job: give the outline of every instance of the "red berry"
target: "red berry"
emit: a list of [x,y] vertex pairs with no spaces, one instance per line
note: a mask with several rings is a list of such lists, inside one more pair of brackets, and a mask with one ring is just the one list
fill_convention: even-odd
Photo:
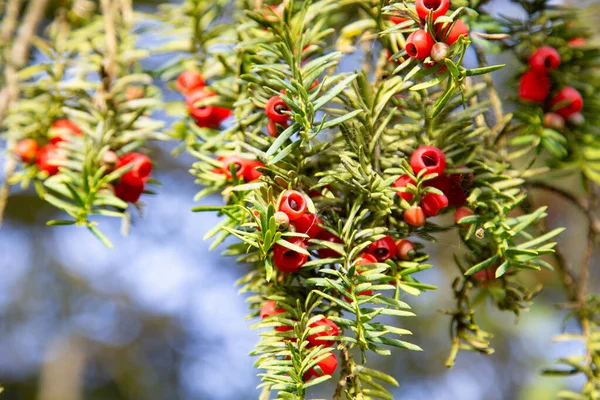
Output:
[[466,202],[467,196],[467,192],[458,182],[464,182],[465,186],[469,184],[464,180],[469,178],[468,176],[461,181],[461,175],[441,175],[433,179],[424,182],[423,186],[428,187],[434,187],[443,192],[447,199],[449,207],[454,207],[461,206]]
[[481,270],[474,274],[472,276],[473,279],[487,283],[496,279],[495,275],[497,268],[497,267],[492,266]]
[[[344,243],[341,239],[327,231],[324,231],[317,234],[315,238],[322,241],[328,241],[334,243]],[[333,258],[341,256],[339,253],[329,248],[323,248],[318,250],[319,257],[323,259],[326,258]]]
[[306,213],[307,205],[306,199],[303,194],[297,191],[293,190],[288,190],[282,194],[279,206],[279,211],[286,213],[291,221],[295,221],[301,217]]
[[439,17],[445,15],[449,8],[450,0],[416,0],[415,3],[416,10],[418,15],[422,20],[426,20],[430,13],[433,12],[433,22]]
[[[269,120],[268,124],[267,125],[267,130],[268,134],[272,137],[277,137],[279,134],[281,128],[281,131],[287,129],[288,125],[287,120],[282,123],[277,123],[273,120]],[[278,125],[282,127],[278,129]]]
[[249,170],[249,160],[244,159],[236,155],[232,155],[230,156],[217,158],[220,162],[221,160],[222,170],[228,179],[232,179],[233,177],[231,171],[232,165],[238,179],[242,179],[246,176],[252,174]]
[[246,168],[244,168],[243,173],[244,180],[247,182],[251,182],[259,179],[262,173],[255,168],[262,167],[266,167],[262,162],[255,160],[246,160]]
[[365,265],[374,264],[378,262],[377,258],[371,254],[362,254],[360,258],[357,262],[356,265],[359,266]]
[[412,226],[421,227],[425,225],[426,218],[425,214],[423,210],[420,206],[414,206],[409,209],[404,211],[404,221],[408,224]]
[[577,37],[579,38],[574,38],[569,40],[568,42],[568,46],[572,48],[578,48],[586,45],[586,41],[587,42],[585,38]]
[[324,359],[318,362],[317,366],[321,369],[322,373],[318,372],[314,367],[308,370],[303,377],[305,381],[309,380],[313,377],[319,377],[325,375],[332,375],[335,371],[337,367],[338,363],[336,356],[332,353],[328,353],[329,355]]
[[396,244],[394,240],[391,236],[385,236],[385,237],[370,244],[366,251],[370,254],[374,256],[378,261],[383,262],[395,256],[396,250]]
[[442,28],[443,24],[439,24],[436,30],[439,40],[442,40],[449,46],[453,44],[458,40],[460,36],[468,37],[469,33],[469,27],[461,20],[456,20],[451,30],[449,29],[452,24],[448,24],[446,27]]
[[439,176],[443,173],[446,167],[446,159],[444,153],[439,148],[431,146],[422,146],[413,152],[410,162],[412,168],[415,174],[418,174],[421,170],[425,169],[427,174],[437,173]]
[[205,82],[202,76],[198,71],[189,70],[181,73],[178,77],[176,83],[176,89],[181,93],[185,95],[189,94],[196,89],[200,88],[204,88]]
[[75,135],[81,135],[82,131],[71,121],[67,119],[60,119],[55,121],[51,127],[49,133],[50,143],[55,144],[67,140],[70,136]]
[[39,169],[46,172],[51,176],[57,174],[59,171],[58,166],[58,162],[66,160],[63,156],[59,154],[59,150],[58,147],[52,144],[49,144],[42,147],[37,154],[36,163]]
[[413,58],[420,60],[427,58],[430,54],[433,46],[435,42],[429,33],[425,30],[419,29],[410,34],[406,41],[405,48],[408,55]]
[[137,177],[131,177],[126,180],[121,179],[120,182],[115,185],[115,196],[126,202],[133,203],[137,202],[144,190],[144,182],[141,178]]
[[39,149],[39,145],[35,140],[30,138],[26,138],[21,140],[17,143],[14,151],[21,159],[25,163],[32,163],[36,160],[36,155]]
[[390,16],[390,21],[395,24],[399,24],[403,22],[408,21],[409,19],[405,17],[395,16]]
[[551,84],[550,78],[546,75],[529,70],[522,75],[520,82],[519,95],[522,100],[541,103],[545,101],[550,92]]
[[286,123],[290,119],[290,115],[282,113],[285,111],[290,111],[290,109],[280,96],[274,96],[270,98],[265,107],[265,112],[268,118],[273,121],[280,124]]
[[[294,251],[278,244],[274,244],[274,250],[273,261],[276,268],[282,272],[289,273],[293,273],[299,271],[301,268],[308,260],[308,255]],[[306,245],[303,239],[296,237],[294,237],[287,240],[291,243],[306,250]]]
[[455,211],[454,218],[454,222],[459,225],[459,222],[462,218],[474,215],[474,213],[470,208],[466,207],[460,207]]
[[401,239],[396,243],[397,249],[397,257],[401,260],[406,261],[411,260],[414,256],[415,249],[415,245],[410,241],[405,239]]
[[314,214],[306,213],[294,221],[294,225],[297,232],[301,233],[306,234],[311,238],[315,238],[318,234],[324,230],[320,225],[324,222],[318,217]]
[[[280,314],[285,312],[286,310],[282,308],[278,308],[274,300],[270,300],[265,303],[261,309],[259,314],[262,319],[275,315]],[[293,327],[283,325],[285,326],[278,326],[274,329],[279,332],[285,332],[293,330]]]
[[205,88],[196,88],[187,95],[185,99],[186,106],[190,115],[194,118],[196,123],[199,127],[212,128],[216,128],[227,118],[231,115],[231,110],[222,107],[212,106],[205,106],[199,107],[195,106],[196,103],[209,97],[217,96],[214,92]]
[[[399,188],[406,188],[409,184],[416,185],[414,181],[407,175],[403,175],[395,181],[395,182],[392,186],[392,187]],[[403,199],[407,201],[411,201],[413,199],[414,195],[410,192],[403,192],[397,191],[397,195]]]
[[326,318],[323,318],[311,324],[310,327],[313,328],[324,326],[330,327],[324,331],[310,335],[307,339],[309,343],[308,347],[314,347],[320,345],[327,347],[331,347],[335,344],[335,340],[327,340],[321,339],[321,337],[330,336],[339,336],[339,329],[337,325],[332,321]]
[[551,100],[550,105],[554,112],[558,114],[564,118],[568,118],[572,115],[578,113],[582,110],[583,106],[583,99],[581,95],[577,90],[572,87],[568,86],[564,88]]
[[424,195],[422,199],[420,204],[423,210],[427,216],[432,217],[439,215],[440,211],[447,207],[448,207],[448,197],[444,194],[438,194],[430,192]]
[[150,159],[145,154],[135,153],[128,153],[119,159],[116,165],[116,168],[120,168],[126,165],[133,164],[133,167],[121,177],[121,181],[134,181],[140,178],[144,183],[149,180],[152,170],[152,164]]
[[532,71],[535,71],[539,73],[546,73],[551,70],[558,68],[561,62],[561,58],[557,50],[551,47],[547,46],[543,46],[536,50],[530,58],[529,63]]

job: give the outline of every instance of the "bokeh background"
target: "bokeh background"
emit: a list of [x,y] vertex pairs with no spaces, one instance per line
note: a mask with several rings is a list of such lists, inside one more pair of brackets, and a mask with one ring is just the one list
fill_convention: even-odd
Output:
[[[193,160],[184,154],[176,158],[170,154],[176,144],[166,143],[154,146],[155,177],[162,182],[157,196],[145,196],[142,214],[134,212],[130,235],[122,238],[118,222],[103,219],[100,226],[116,245],[114,250],[107,249],[87,231],[73,227],[45,227],[47,219],[61,218],[57,210],[38,199],[33,192],[13,189],[8,205],[6,222],[0,232],[0,384],[5,387],[2,400],[71,400],[82,399],[139,400],[172,399],[243,400],[257,398],[259,381],[249,353],[258,340],[256,332],[251,331],[243,296],[239,296],[233,283],[246,269],[220,254],[223,248],[211,252],[202,237],[217,221],[215,215],[190,213],[197,188],[187,170]],[[435,268],[420,274],[421,280],[440,288],[419,297],[405,296],[404,300],[412,305],[417,317],[400,319],[396,323],[415,332],[412,341],[425,349],[422,353],[394,350],[392,357],[371,357],[370,366],[390,372],[401,384],[393,393],[396,399],[525,400],[552,399],[561,387],[578,387],[582,380],[540,377],[540,371],[558,357],[583,353],[577,343],[552,343],[552,336],[566,329],[576,329],[575,323],[564,323],[565,313],[553,307],[565,298],[553,273],[522,274],[522,278],[531,288],[542,282],[545,288],[528,311],[519,317],[495,310],[487,300],[479,305],[481,327],[494,334],[495,354],[490,357],[461,352],[453,369],[443,367],[449,351],[449,318],[438,310],[454,306],[449,284],[459,273],[450,256],[460,248],[454,232],[443,235],[436,246],[429,246]],[[559,239],[573,266],[581,259],[586,227],[580,214],[560,199],[541,192],[533,194],[533,203],[550,205],[549,225],[570,227]],[[518,8],[508,1],[494,1],[490,10],[518,16]],[[590,288],[598,289],[599,254],[594,254]],[[310,393],[310,398],[328,399],[331,394],[331,382]],[[499,81],[511,79],[514,71],[508,68],[495,76]],[[153,12],[157,3],[135,2],[137,8]],[[578,180],[569,178],[559,184],[577,191]],[[356,65],[350,57],[341,68],[352,70]],[[178,99],[178,95],[165,87],[167,100]],[[202,200],[206,204],[219,204],[218,196]],[[515,64],[514,60],[495,58],[496,62]],[[141,45],[154,39],[147,35],[141,38]]]

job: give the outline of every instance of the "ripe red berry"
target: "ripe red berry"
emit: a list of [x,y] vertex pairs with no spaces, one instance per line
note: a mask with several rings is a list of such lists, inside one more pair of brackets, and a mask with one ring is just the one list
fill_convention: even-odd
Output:
[[222,171],[229,180],[233,178],[231,171],[232,166],[238,179],[243,179],[247,174],[248,176],[252,173],[249,170],[249,160],[244,159],[236,155],[232,155],[225,157],[219,157],[217,160],[221,161]]
[[579,38],[574,38],[569,40],[568,42],[568,46],[572,48],[577,48],[585,46],[587,41],[586,40],[585,38],[577,37]]
[[438,39],[443,41],[449,46],[453,44],[458,40],[460,36],[468,37],[469,33],[469,27],[461,20],[456,20],[451,30],[450,29],[451,24],[449,24],[442,29],[443,24],[439,24],[436,30]]
[[58,165],[61,161],[66,160],[63,156],[59,154],[59,150],[58,147],[52,144],[49,144],[44,146],[38,151],[36,159],[36,163],[39,169],[46,172],[51,176],[56,174],[59,172]]
[[[334,243],[344,243],[341,239],[335,235],[327,231],[324,231],[317,234],[315,238],[322,241],[328,241]],[[319,257],[323,259],[326,258],[333,258],[341,256],[339,253],[331,249],[327,248],[323,248],[318,250]]]
[[36,160],[36,155],[39,149],[39,145],[35,140],[30,138],[20,140],[15,147],[15,154],[19,156],[21,160],[25,163],[32,163]]
[[133,203],[137,202],[144,190],[144,182],[141,178],[137,177],[131,177],[126,180],[121,179],[115,186],[115,196],[126,202]]
[[199,88],[203,88],[205,86],[205,82],[202,76],[198,71],[189,70],[181,73],[178,77],[176,83],[176,89],[182,94],[186,95]]
[[314,214],[306,213],[294,221],[295,230],[300,233],[307,234],[311,238],[315,238],[318,234],[324,230],[320,225],[324,222],[318,217]]
[[557,50],[551,47],[547,46],[543,46],[536,50],[530,58],[529,63],[532,71],[545,74],[551,70],[558,68],[561,62],[561,58]]
[[366,251],[370,254],[374,256],[378,261],[383,262],[395,256],[396,250],[396,244],[394,240],[391,236],[385,236],[385,237],[370,244]]
[[202,100],[211,97],[216,96],[216,93],[203,87],[199,87],[187,94],[185,100],[186,106],[190,115],[194,118],[196,123],[199,127],[212,128],[216,128],[227,118],[231,115],[231,110],[222,107],[212,106],[196,106],[195,104]]
[[[308,255],[290,249],[278,244],[274,244],[274,250],[273,261],[276,268],[282,272],[289,273],[293,273],[299,271],[301,268],[308,260]],[[306,249],[306,245],[303,239],[296,237],[294,237],[287,240],[291,243],[301,248]]]
[[307,340],[309,343],[308,347],[314,347],[320,345],[327,347],[331,347],[335,344],[335,340],[325,340],[320,338],[327,336],[339,336],[339,329],[337,325],[332,321],[326,318],[323,318],[311,324],[310,327],[313,328],[324,326],[329,327],[325,331],[319,332],[308,336]]
[[[285,309],[281,308],[277,308],[276,301],[270,300],[265,303],[261,309],[259,314],[262,319],[275,315],[280,314],[285,312]],[[293,330],[293,327],[284,325],[285,326],[278,326],[274,329],[279,332],[285,332]]]
[[243,173],[244,180],[247,182],[251,182],[259,179],[262,173],[256,169],[259,167],[266,167],[262,162],[255,160],[246,160],[246,168],[244,168]]
[[423,210],[420,206],[416,206],[416,205],[409,209],[404,211],[404,221],[408,224],[412,226],[421,227],[425,225],[426,217]]
[[390,21],[395,24],[399,24],[403,22],[408,21],[409,19],[405,17],[395,16],[390,16]]
[[121,176],[121,181],[129,182],[130,180],[133,182],[138,179],[141,179],[144,183],[149,180],[152,170],[152,164],[150,159],[144,154],[132,152],[126,154],[117,161],[116,168],[120,168],[126,165],[133,164],[133,167]]
[[317,366],[321,369],[322,373],[317,371],[316,367],[311,368],[305,373],[304,377],[304,381],[307,381],[314,377],[319,377],[325,375],[332,375],[335,371],[337,367],[338,363],[336,356],[332,353],[328,353],[329,355],[324,359],[318,362]]
[[401,260],[406,261],[411,260],[414,256],[415,249],[415,245],[410,241],[405,239],[401,239],[396,242],[397,250],[397,257]]
[[433,12],[433,22],[439,17],[445,15],[449,8],[449,0],[415,0],[415,6],[417,13],[421,20],[426,20],[430,13]]
[[297,191],[293,190],[287,190],[282,194],[281,199],[279,205],[279,211],[286,213],[291,221],[295,221],[301,217],[306,213],[307,205],[306,199],[303,194]]
[[51,144],[55,144],[66,140],[73,135],[81,135],[82,133],[78,126],[71,121],[67,119],[59,119],[53,123],[49,131],[49,136]]
[[466,207],[459,207],[455,212],[454,216],[454,220],[455,224],[459,224],[459,221],[463,218],[473,215],[474,215],[474,213],[470,208]]
[[[403,175],[395,181],[395,182],[392,186],[392,187],[397,188],[405,188],[410,184],[415,185],[415,182],[407,175]],[[413,199],[414,195],[410,192],[403,192],[397,191],[397,195],[403,199],[407,201],[411,201]]]
[[446,159],[444,153],[439,148],[432,146],[422,146],[413,152],[410,162],[412,168],[415,174],[418,174],[421,170],[425,169],[427,174],[437,173],[439,176],[443,173],[446,167]]
[[484,283],[488,283],[496,279],[495,275],[497,268],[498,267],[492,266],[481,270],[474,274],[472,276],[473,279],[480,281]]
[[428,32],[424,30],[420,29],[410,34],[406,40],[405,49],[408,55],[413,58],[420,60],[422,60],[430,56],[431,51],[434,44],[434,40]]
[[550,78],[546,75],[530,70],[523,74],[520,81],[519,94],[521,100],[542,103],[547,98],[550,92],[551,84]]
[[568,118],[572,115],[578,113],[582,110],[583,106],[583,99],[580,93],[575,88],[567,86],[560,91],[550,102],[550,106],[551,106],[554,112],[558,114],[564,118]]
[[[282,123],[277,123],[273,120],[269,120],[268,124],[267,125],[267,130],[268,134],[272,137],[277,137],[283,130],[287,129],[288,125],[287,120]],[[280,126],[281,128],[277,127]]]
[[423,186],[427,187],[429,186],[434,187],[442,191],[447,198],[449,207],[456,207],[461,206],[466,202],[467,196],[467,190],[461,186],[461,182],[466,187],[470,187],[469,178],[469,174],[458,174],[456,175],[441,175],[433,179],[424,182]]
[[447,196],[444,194],[438,194],[430,192],[425,194],[421,200],[420,204],[423,210],[427,216],[432,217],[439,215],[440,211],[447,207],[449,202]]
[[273,121],[280,124],[286,123],[289,119],[290,115],[282,113],[285,111],[290,111],[290,109],[280,96],[274,96],[270,98],[265,107],[265,112],[268,118]]

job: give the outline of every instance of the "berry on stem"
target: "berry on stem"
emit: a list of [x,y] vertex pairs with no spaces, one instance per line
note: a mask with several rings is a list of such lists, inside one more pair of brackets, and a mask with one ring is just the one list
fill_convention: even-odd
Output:
[[522,75],[520,82],[519,91],[519,95],[522,100],[541,103],[547,98],[550,92],[551,84],[550,78],[546,75],[529,70]]
[[65,158],[59,154],[58,147],[52,144],[49,144],[44,146],[38,151],[36,159],[36,164],[41,171],[45,171],[51,176],[57,174],[59,171],[58,163]]
[[433,22],[439,17],[445,15],[449,8],[450,2],[449,0],[415,0],[415,6],[417,13],[421,20],[426,20],[430,13],[433,12]]
[[317,371],[318,370],[314,367],[307,371],[304,376],[304,381],[307,381],[314,377],[319,377],[325,375],[332,375],[335,371],[337,367],[338,363],[336,356],[332,353],[328,353],[328,356],[321,361],[317,362],[317,366],[321,369],[322,373]]
[[287,190],[282,194],[281,199],[279,205],[279,211],[286,213],[291,221],[295,221],[301,217],[306,213],[307,205],[306,199],[303,194],[297,191],[293,190]]
[[311,238],[315,238],[319,234],[325,230],[319,225],[323,223],[321,219],[314,214],[306,213],[294,221],[294,224],[296,232],[302,233],[307,235]]
[[459,224],[459,223],[461,219],[469,216],[474,215],[474,211],[467,207],[459,207],[455,212],[454,216],[454,220],[455,224]]
[[410,241],[405,239],[401,239],[396,242],[397,252],[397,256],[400,260],[404,261],[408,261],[413,259],[415,251],[415,245]]
[[447,44],[440,42],[436,43],[432,46],[431,57],[434,61],[439,63],[444,61],[447,57],[449,52],[449,48]]
[[[285,273],[293,273],[299,271],[301,268],[308,260],[308,255],[290,249],[278,244],[274,244],[274,252],[273,261],[276,268]],[[303,239],[296,237],[294,237],[287,240],[292,244],[306,250],[306,245]]]
[[[265,303],[261,309],[259,314],[262,319],[275,315],[280,314],[285,312],[286,310],[282,308],[277,308],[276,301],[270,300]],[[285,332],[293,330],[293,327],[289,326],[278,326],[274,329],[279,332]]]
[[412,226],[421,227],[425,225],[426,217],[423,209],[419,206],[416,205],[409,209],[404,211],[404,221],[408,224]]
[[227,118],[231,115],[231,110],[222,107],[212,106],[196,106],[196,103],[210,97],[216,96],[216,93],[203,87],[199,87],[187,94],[185,100],[186,106],[190,115],[194,118],[196,123],[199,127],[210,128],[216,128]]
[[176,83],[176,89],[181,93],[185,95],[189,94],[193,91],[199,88],[204,88],[205,82],[202,76],[199,72],[193,70],[189,70],[181,73],[178,77]]
[[139,199],[144,190],[144,182],[141,178],[137,177],[131,177],[126,180],[121,179],[115,186],[115,196],[126,202],[132,203],[136,203]]
[[320,338],[330,336],[339,336],[339,329],[337,325],[332,321],[325,317],[311,324],[309,328],[314,328],[324,326],[329,328],[325,330],[308,336],[307,340],[309,343],[308,347],[314,347],[320,345],[327,347],[331,347],[335,344],[335,340],[325,340]]
[[291,111],[287,105],[280,96],[272,96],[266,104],[265,108],[265,112],[268,118],[276,123],[281,124],[285,123],[290,119],[290,115],[282,113],[285,111]]
[[228,179],[232,179],[233,177],[231,170],[232,166],[236,176],[239,179],[243,179],[245,176],[250,174],[249,170],[249,160],[244,159],[236,155],[231,155],[226,157],[219,157],[217,160],[221,161],[222,171]]
[[[441,28],[443,24],[439,24],[436,30],[438,39],[444,41],[449,47],[453,44],[458,40],[460,36],[468,37],[469,33],[469,27],[461,20],[456,20],[453,27],[450,23],[445,28]],[[452,29],[449,28],[452,26]]]
[[543,122],[544,127],[560,131],[565,128],[565,119],[560,115],[556,113],[553,112],[549,112],[545,114],[544,113]]
[[267,125],[267,130],[268,134],[272,137],[276,137],[278,136],[280,132],[280,128],[277,127],[281,125],[281,131],[287,129],[288,125],[287,121],[281,122],[283,123],[278,123],[273,120],[269,120],[268,124]]
[[440,211],[447,207],[449,203],[447,196],[444,194],[440,194],[429,192],[423,196],[420,204],[423,210],[427,216],[432,217],[439,215]]
[[410,162],[412,168],[415,174],[418,174],[421,170],[425,169],[427,174],[437,173],[439,176],[443,173],[446,167],[446,159],[444,153],[439,148],[432,146],[422,146],[413,152]]
[[274,213],[275,222],[281,229],[286,230],[289,226],[289,217],[284,213],[280,211],[278,211]]
[[543,46],[536,50],[530,58],[529,63],[532,71],[534,71],[545,74],[551,70],[553,70],[559,67],[561,62],[561,58],[557,50],[551,47],[547,46]]
[[144,183],[149,180],[152,170],[152,164],[150,159],[144,154],[132,152],[133,153],[128,153],[121,157],[116,164],[117,169],[130,164],[134,166],[121,177],[121,181],[127,181],[141,179]]
[[68,138],[74,135],[81,135],[82,132],[78,126],[71,121],[67,119],[59,119],[53,123],[49,131],[50,144],[56,144],[60,142],[68,140]]
[[245,182],[251,182],[259,179],[262,173],[256,169],[260,167],[266,167],[263,163],[257,160],[246,160],[246,168],[244,168],[243,175]]
[[564,118],[568,118],[572,115],[580,112],[583,107],[583,99],[579,91],[572,87],[568,86],[564,88],[550,101],[550,105],[554,112]]
[[34,162],[39,149],[39,145],[35,140],[30,138],[20,140],[15,147],[15,154],[19,156],[22,162],[30,164]]
[[374,256],[379,262],[383,262],[391,258],[395,255],[396,251],[396,244],[394,240],[391,236],[385,236],[385,237],[370,244],[366,251],[370,254]]
[[[403,175],[395,181],[395,182],[392,186],[392,187],[397,188],[405,188],[410,184],[415,185],[415,182],[407,175]],[[414,195],[410,192],[406,192],[396,191],[397,195],[403,199],[407,201],[411,201],[413,199]]]
[[[341,239],[335,235],[327,231],[323,231],[318,233],[315,238],[322,241],[328,241],[334,243],[344,243]],[[319,257],[323,259],[326,258],[333,258],[338,257],[341,255],[334,250],[325,247],[318,250]]]
[[408,55],[413,58],[420,60],[427,58],[430,54],[435,42],[429,33],[425,30],[419,29],[410,34],[406,40],[405,49]]

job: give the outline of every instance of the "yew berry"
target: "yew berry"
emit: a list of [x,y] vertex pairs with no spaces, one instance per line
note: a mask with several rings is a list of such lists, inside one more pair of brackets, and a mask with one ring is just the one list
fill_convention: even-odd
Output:
[[332,375],[335,371],[337,367],[338,363],[336,356],[332,353],[328,353],[328,356],[316,364],[322,372],[317,371],[316,366],[310,369],[305,373],[304,377],[304,381],[307,381],[314,377],[319,377],[325,375]]
[[467,193],[465,189],[462,185],[469,188],[471,184],[469,181],[470,178],[468,174],[458,174],[456,175],[441,175],[433,179],[426,181],[423,185],[427,187],[428,186],[434,187],[442,191],[447,198],[449,207],[453,207],[462,206],[466,201],[467,197]]
[[568,118],[572,115],[578,113],[582,110],[583,106],[583,99],[580,93],[574,87],[567,86],[560,91],[550,102],[550,106],[552,107],[553,111],[564,118]]
[[122,175],[121,180],[126,182],[133,181],[140,178],[144,183],[149,180],[152,169],[152,164],[150,159],[144,154],[132,152],[133,153],[128,153],[121,157],[116,164],[116,168],[120,168],[126,165],[133,165],[131,169]]
[[469,216],[474,215],[474,213],[470,208],[466,207],[460,207],[455,211],[454,216],[454,222],[458,225],[461,219]]
[[176,89],[181,93],[185,95],[189,94],[193,91],[199,88],[204,88],[205,82],[202,76],[198,71],[189,70],[181,73],[178,77],[176,83]]
[[210,128],[216,128],[227,118],[231,115],[231,110],[222,107],[212,106],[196,106],[196,103],[210,97],[216,96],[216,93],[206,88],[201,87],[195,89],[188,94],[185,99],[186,106],[190,115],[194,118],[196,123],[199,127]]
[[243,177],[246,182],[251,182],[259,179],[262,173],[256,169],[260,167],[266,167],[263,163],[257,160],[246,160],[246,166],[243,170]]
[[449,8],[450,2],[449,0],[415,0],[415,6],[417,13],[421,20],[426,20],[430,13],[433,13],[433,22],[439,17],[445,15]]
[[446,167],[446,159],[444,153],[439,148],[432,146],[421,146],[413,152],[410,162],[412,168],[415,174],[418,174],[421,170],[425,169],[427,174],[437,173],[439,176],[443,173]]
[[137,177],[131,177],[125,180],[121,179],[115,186],[115,196],[126,202],[133,203],[137,202],[144,190],[144,182],[141,178]]
[[414,256],[415,250],[415,245],[410,241],[405,239],[401,239],[396,242],[397,252],[397,256],[400,260],[405,261],[412,260]]
[[496,274],[497,267],[492,266],[481,270],[474,274],[472,276],[473,279],[487,283],[496,279],[495,272]]
[[426,217],[423,209],[419,206],[416,205],[409,209],[404,211],[404,221],[408,224],[412,226],[421,227],[425,225]]
[[370,254],[374,256],[378,261],[383,262],[391,258],[395,255],[396,251],[396,244],[394,240],[391,236],[385,236],[385,237],[370,244],[366,251]]
[[295,221],[301,217],[306,213],[307,205],[306,199],[303,194],[297,191],[293,190],[287,190],[282,194],[281,199],[279,205],[279,211],[286,213],[291,221]]
[[557,50],[551,47],[547,46],[543,46],[536,50],[530,58],[529,63],[531,70],[536,72],[545,74],[551,70],[558,68],[561,62],[561,58]]
[[238,179],[243,179],[246,175],[250,173],[248,170],[249,163],[248,160],[242,158],[236,155],[232,155],[224,157],[219,157],[217,160],[221,162],[222,167],[222,171],[228,179],[232,179],[233,177],[231,170],[233,166],[234,173]]
[[21,160],[25,163],[33,163],[36,158],[36,154],[38,153],[39,147],[38,143],[34,139],[28,138],[20,140],[15,147],[15,154],[19,156]]
[[[259,314],[262,319],[275,315],[280,314],[285,312],[286,310],[282,308],[277,308],[276,301],[270,300],[265,303],[261,309]],[[278,326],[274,329],[279,332],[285,332],[293,330],[293,327],[283,325],[285,326]]]
[[560,131],[565,128],[565,119],[560,115],[556,113],[552,112],[549,112],[544,115],[543,119],[543,123],[544,127],[555,130]]
[[420,205],[427,216],[432,217],[439,215],[440,211],[447,207],[449,203],[447,196],[444,194],[440,194],[429,192],[422,197]]
[[320,338],[327,336],[339,336],[339,329],[337,325],[332,321],[326,318],[323,318],[315,322],[310,325],[310,328],[314,328],[324,326],[329,328],[325,330],[308,336],[307,340],[309,343],[308,347],[314,347],[320,345],[327,347],[331,347],[335,344],[335,340],[325,340]]
[[59,119],[53,123],[49,131],[50,144],[56,144],[62,141],[68,140],[68,138],[74,135],[81,135],[82,133],[78,126],[71,121],[67,119]]
[[314,214],[306,213],[294,221],[294,224],[296,232],[302,233],[307,235],[311,238],[315,238],[319,233],[325,230],[319,225],[323,223],[321,219]]
[[[344,243],[341,239],[335,235],[327,231],[323,231],[318,233],[315,238],[322,241],[328,241],[334,243]],[[318,250],[319,257],[323,259],[326,258],[333,258],[338,257],[341,255],[334,250],[325,247]]]
[[59,171],[58,166],[59,162],[65,159],[61,154],[60,156],[58,147],[52,144],[49,144],[44,146],[38,151],[36,159],[36,163],[39,169],[46,172],[51,176],[57,174]]
[[397,16],[390,16],[390,21],[395,24],[399,24],[409,20],[409,18]]
[[[274,244],[274,250],[273,261],[276,268],[282,272],[289,273],[293,273],[299,271],[301,268],[308,260],[308,255],[290,249],[278,244]],[[296,237],[288,239],[288,242],[303,249],[306,249],[306,245],[303,239]]]
[[357,262],[356,265],[359,266],[365,265],[374,264],[378,262],[377,258],[371,254],[362,254],[360,258]]
[[413,58],[420,60],[427,58],[430,54],[435,42],[429,33],[425,30],[419,29],[410,34],[406,40],[405,49],[408,55]]
[[290,110],[286,103],[278,96],[274,96],[270,98],[265,107],[265,112],[268,118],[273,121],[280,124],[286,123],[289,119],[290,115],[283,113],[283,111],[290,111]]
[[[272,137],[277,137],[280,132],[280,128],[282,132],[282,130],[287,129],[288,125],[287,121],[285,121],[281,123],[277,123],[270,119],[267,125],[267,130],[268,134]],[[281,128],[277,127],[280,126]]]
[[431,56],[432,60],[439,63],[444,61],[447,57],[449,52],[449,48],[447,44],[440,42],[434,44],[431,51]]
[[578,38],[574,38],[569,40],[568,42],[568,46],[572,48],[577,48],[585,46],[587,41],[586,40],[585,38],[579,37]]
[[521,100],[542,103],[547,98],[550,92],[551,84],[550,78],[544,74],[529,70],[523,74],[520,81],[519,94]]
[[[403,175],[395,181],[395,182],[392,186],[395,188],[405,188],[410,184],[415,185],[415,182],[407,175]],[[397,195],[403,199],[407,201],[411,201],[413,199],[414,195],[410,192],[403,192],[397,191]]]
[[467,25],[461,20],[456,20],[453,26],[450,24],[438,24],[436,30],[437,36],[439,40],[443,41],[446,45],[450,46],[458,40],[460,36],[468,37],[469,33],[469,29]]

